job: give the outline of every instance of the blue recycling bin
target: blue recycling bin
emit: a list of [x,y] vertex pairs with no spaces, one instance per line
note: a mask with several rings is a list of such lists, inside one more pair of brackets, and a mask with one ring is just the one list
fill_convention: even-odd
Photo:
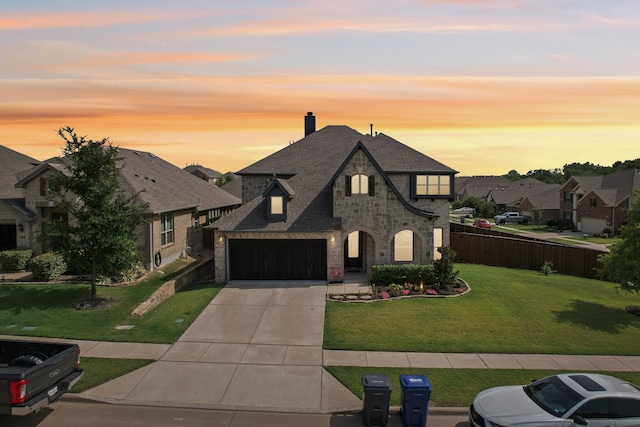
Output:
[[404,427],[426,427],[427,423],[428,402],[429,402],[432,389],[431,383],[425,375],[416,375],[404,374],[399,376],[401,388],[401,398],[402,400],[401,413],[402,422]]
[[363,394],[363,407],[362,412],[363,422],[365,426],[378,425],[385,427],[388,422],[389,405],[392,388],[391,381],[387,375],[375,374],[367,374],[362,376]]

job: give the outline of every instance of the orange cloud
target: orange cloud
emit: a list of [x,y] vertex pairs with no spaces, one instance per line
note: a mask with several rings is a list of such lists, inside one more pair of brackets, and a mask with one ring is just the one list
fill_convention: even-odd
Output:
[[[18,142],[29,147],[50,147],[52,151],[35,156],[41,159],[60,153],[55,129],[68,125],[93,138],[111,137],[118,145],[150,151],[179,165],[209,159],[209,166],[218,169],[237,170],[303,136],[302,117],[308,110],[317,113],[319,128],[329,124],[346,124],[366,134],[370,124],[374,124],[374,131],[384,132],[466,173],[483,163],[478,155],[469,163],[468,149],[475,150],[481,141],[484,155],[501,167],[506,161],[531,163],[538,155],[541,162],[554,161],[555,168],[599,149],[623,161],[625,149],[635,147],[640,129],[637,120],[640,109],[640,78],[601,78],[589,77],[557,78],[492,78],[373,75],[321,75],[309,76],[285,74],[247,77],[231,76],[200,79],[106,81],[102,80],[0,80],[0,125],[2,129],[0,144],[12,147]],[[596,162],[600,155],[582,160]],[[565,149],[568,156],[555,157]],[[528,169],[544,167],[540,162]]]

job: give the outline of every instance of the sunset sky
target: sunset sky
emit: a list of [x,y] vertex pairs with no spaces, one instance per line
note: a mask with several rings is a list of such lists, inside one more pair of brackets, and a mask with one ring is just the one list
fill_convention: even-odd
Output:
[[492,175],[562,167],[565,163],[588,162],[604,165],[640,157],[640,2],[631,0],[473,0],[211,1],[113,0],[109,2],[24,0],[0,4],[0,144],[41,160],[60,155],[63,142],[55,131],[66,125],[93,139],[107,138],[120,147],[149,151],[180,167],[195,163],[224,172],[238,170],[304,137],[304,117],[309,110],[316,115],[318,129],[328,125],[347,125],[363,133],[382,132],[466,175]]

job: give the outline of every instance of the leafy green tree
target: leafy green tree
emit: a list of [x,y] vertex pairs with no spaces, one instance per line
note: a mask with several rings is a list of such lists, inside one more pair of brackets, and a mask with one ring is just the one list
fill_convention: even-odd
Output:
[[602,279],[613,281],[618,284],[620,289],[628,292],[635,291],[637,294],[640,290],[640,202],[638,199],[640,196],[640,190],[633,195],[635,200],[628,212],[628,223],[623,227],[619,236],[620,240],[610,247],[610,253],[600,256],[599,260],[602,264],[599,274]]
[[112,276],[132,266],[138,261],[137,250],[138,226],[146,222],[144,215],[146,206],[138,203],[138,194],[126,193],[120,189],[118,181],[119,172],[123,165],[116,149],[107,138],[95,141],[77,135],[72,127],[59,128],[58,134],[65,140],[64,156],[65,170],[55,178],[60,190],[55,195],[58,205],[69,212],[69,222],[52,222],[53,235],[66,235],[66,256],[80,272],[91,274],[91,299],[97,299],[96,280],[99,275]]
[[511,170],[506,174],[502,176],[512,181],[518,181],[523,178],[523,176],[515,170]]

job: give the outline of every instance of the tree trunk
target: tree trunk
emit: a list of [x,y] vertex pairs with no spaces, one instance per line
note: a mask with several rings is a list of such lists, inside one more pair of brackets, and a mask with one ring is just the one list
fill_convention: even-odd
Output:
[[94,301],[97,297],[97,289],[96,282],[97,278],[96,267],[96,261],[94,256],[92,259],[91,280],[91,294],[90,299]]

